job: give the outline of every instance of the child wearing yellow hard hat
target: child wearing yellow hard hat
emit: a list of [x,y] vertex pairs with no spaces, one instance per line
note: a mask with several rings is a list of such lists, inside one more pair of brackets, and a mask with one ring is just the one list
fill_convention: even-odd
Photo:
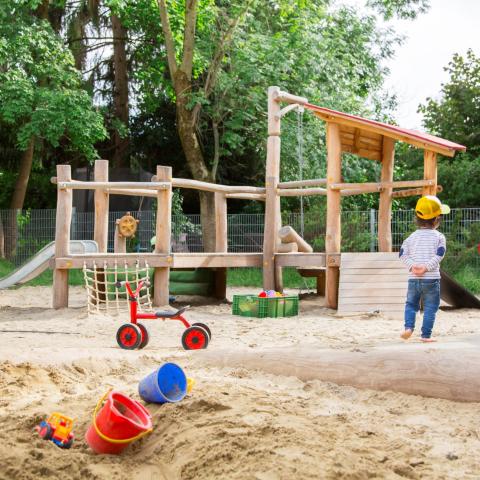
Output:
[[419,199],[415,209],[417,230],[404,241],[400,250],[400,258],[409,270],[409,277],[407,295],[405,307],[405,329],[401,336],[405,340],[411,337],[415,327],[416,314],[420,308],[420,301],[423,301],[424,313],[420,339],[425,342],[432,342],[431,335],[440,302],[440,262],[444,258],[446,250],[446,240],[444,235],[437,231],[441,215],[450,213],[450,208],[444,204],[435,196],[427,195]]

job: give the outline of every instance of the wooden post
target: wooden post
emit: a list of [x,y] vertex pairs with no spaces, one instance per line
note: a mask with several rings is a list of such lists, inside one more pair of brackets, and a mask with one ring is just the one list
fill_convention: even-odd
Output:
[[[68,256],[70,253],[70,234],[72,215],[72,189],[63,189],[57,188],[57,195],[56,223],[55,244],[55,258]],[[53,274],[53,295],[52,306],[56,309],[68,307],[68,269],[61,269],[55,268]],[[71,181],[71,169],[70,165],[57,165],[57,177],[63,181]]]
[[[157,199],[156,236],[155,254],[171,254],[171,225],[172,191],[171,185],[172,179],[172,168],[164,166],[157,166],[157,182],[170,182],[170,188],[158,190]],[[153,302],[155,306],[163,306],[169,304],[169,267],[155,267],[154,284],[154,297]]]
[[280,88],[275,86],[268,89],[268,133],[267,148],[266,171],[266,196],[264,234],[263,257],[263,288],[266,290],[272,290],[283,291],[282,269],[275,267],[275,256],[277,240],[277,233],[281,226],[281,220],[280,197],[276,194],[279,181],[280,167],[280,149],[281,145],[280,134],[280,104],[275,100],[275,96],[280,92]]
[[[219,253],[228,251],[227,211],[227,202],[226,195],[223,193],[215,192],[215,223],[216,235],[215,252]],[[227,279],[227,268],[217,268],[215,274],[215,297],[222,300],[226,299]]]
[[433,180],[434,184],[430,186],[424,186],[422,193],[424,195],[436,195],[437,188],[437,154],[431,151],[425,150],[424,153],[424,180]]
[[[339,253],[341,248],[341,194],[339,190],[334,190],[330,188],[330,184],[341,182],[341,149],[340,128],[338,124],[327,122],[327,132],[326,136],[327,154],[327,217],[325,249],[327,254],[335,253]],[[325,303],[328,308],[336,309],[338,304],[339,267],[327,265],[326,270]]]
[[[392,206],[392,187],[387,187],[380,191],[378,225],[378,248],[380,252],[392,252],[391,216]],[[395,146],[395,142],[393,139],[383,136],[382,159],[381,182],[393,182],[394,156]]]
[[[98,245],[98,251],[106,254],[108,245],[108,231],[109,209],[109,195],[105,189],[95,189],[94,194],[94,239]],[[96,160],[94,167],[94,182],[108,182],[109,172],[109,162],[106,160]],[[98,299],[101,303],[106,301],[106,293],[105,274],[102,268],[97,268],[96,279],[96,286],[98,293]]]

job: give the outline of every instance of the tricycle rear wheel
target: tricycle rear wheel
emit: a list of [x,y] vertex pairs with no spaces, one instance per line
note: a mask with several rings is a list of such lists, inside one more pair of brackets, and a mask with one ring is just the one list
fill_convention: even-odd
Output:
[[139,347],[138,345],[138,349],[142,349],[148,345],[149,341],[149,336],[148,332],[146,328],[143,324],[137,323],[136,325],[138,326],[141,331],[141,341]]

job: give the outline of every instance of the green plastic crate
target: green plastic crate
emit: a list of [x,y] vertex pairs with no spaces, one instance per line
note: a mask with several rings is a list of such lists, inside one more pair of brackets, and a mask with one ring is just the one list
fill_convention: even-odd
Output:
[[234,295],[233,297],[232,314],[249,317],[258,317],[258,312],[259,300],[258,296],[254,295]]
[[234,295],[233,300],[232,313],[236,315],[263,318],[289,317],[298,315],[298,308],[299,302],[298,295],[294,295],[279,297],[259,297],[255,295]]

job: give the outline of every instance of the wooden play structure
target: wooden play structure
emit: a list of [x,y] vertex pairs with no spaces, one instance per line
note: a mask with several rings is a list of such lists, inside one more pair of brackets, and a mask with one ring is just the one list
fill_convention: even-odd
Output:
[[[324,285],[326,306],[336,309],[338,305],[340,270],[342,260],[341,247],[341,200],[343,196],[379,192],[380,200],[378,231],[378,251],[392,252],[391,210],[392,198],[436,193],[439,188],[437,184],[437,154],[453,157],[456,152],[465,150],[464,146],[433,136],[370,120],[310,104],[307,99],[281,91],[279,87],[269,87],[268,92],[268,134],[265,187],[241,186],[229,186],[172,177],[171,167],[159,166],[151,182],[110,182],[108,176],[108,161],[98,160],[95,164],[94,182],[72,181],[70,165],[57,165],[57,178],[51,179],[58,187],[54,269],[53,307],[60,308],[68,306],[68,269],[88,267],[112,268],[117,264],[130,266],[147,264],[155,269],[153,303],[158,306],[168,304],[169,272],[171,268],[213,268],[216,272],[216,296],[224,298],[226,287],[226,269],[230,267],[263,267],[263,289],[282,291],[282,267],[297,267],[317,277],[319,286]],[[296,109],[306,109],[326,123],[327,178],[285,182],[280,182],[281,130],[281,117]],[[215,196],[216,232],[216,252],[196,253],[171,253],[171,214],[172,188],[185,188],[213,192]],[[107,253],[109,195],[132,195],[157,198],[156,227],[156,245],[153,253]],[[326,196],[327,209],[325,253],[317,253],[293,230],[281,226],[280,203],[282,197],[319,195]],[[227,230],[227,203],[228,199],[245,199],[265,202],[265,223],[263,253],[228,253]],[[94,239],[98,245],[98,254],[73,254],[69,251],[70,229],[72,214],[72,193],[74,189],[94,189],[95,216]],[[424,179],[397,181],[393,179],[395,141],[401,141],[424,150]],[[382,163],[381,181],[370,183],[343,183],[342,178],[342,155],[346,152]],[[379,289],[384,287],[386,283],[379,282]]]

